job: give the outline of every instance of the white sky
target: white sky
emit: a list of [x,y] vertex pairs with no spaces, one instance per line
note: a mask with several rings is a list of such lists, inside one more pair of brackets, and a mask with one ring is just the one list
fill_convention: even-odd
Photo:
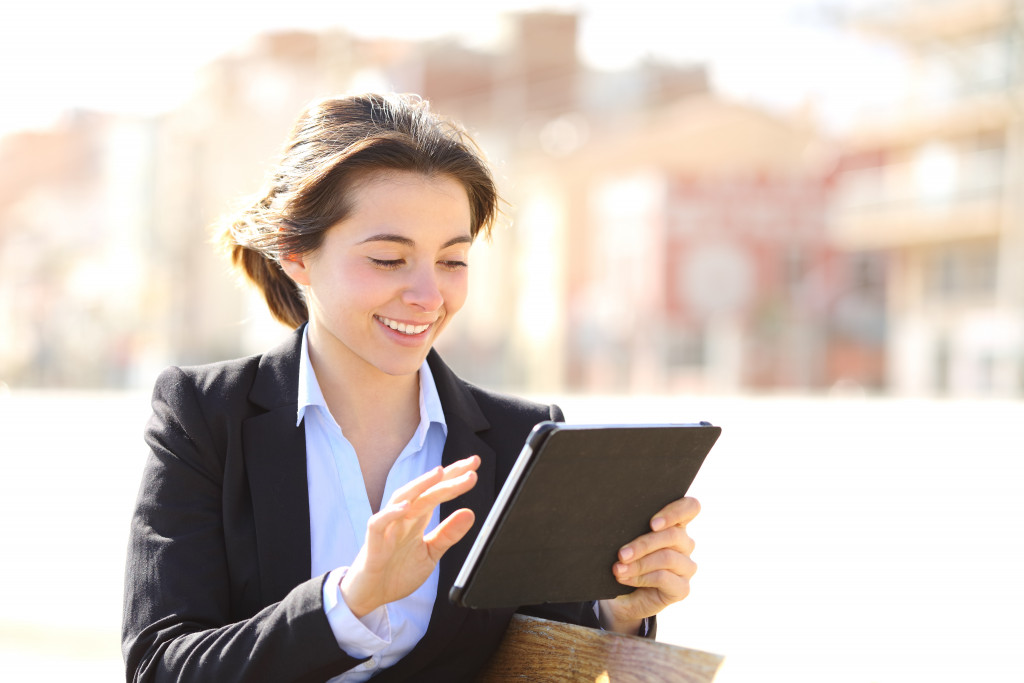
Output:
[[764,103],[771,107],[793,108],[812,98],[825,118],[841,122],[864,100],[879,99],[895,89],[889,53],[826,24],[819,9],[825,5],[863,4],[864,0],[552,0],[431,0],[352,1],[282,0],[178,0],[169,3],[146,0],[36,0],[10,3],[0,12],[0,132],[49,125],[64,108],[78,106],[148,114],[172,106],[191,91],[194,71],[205,62],[241,44],[252,34],[272,29],[345,27],[355,33],[416,38],[452,35],[484,45],[497,36],[500,13],[532,9],[578,10],[582,14],[580,54],[598,68],[620,68],[648,55],[703,63],[709,68],[715,88],[727,96]]

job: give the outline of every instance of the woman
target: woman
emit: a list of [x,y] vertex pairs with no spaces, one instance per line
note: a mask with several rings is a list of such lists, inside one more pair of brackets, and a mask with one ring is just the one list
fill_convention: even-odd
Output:
[[[483,391],[456,378],[431,347],[466,299],[469,245],[492,225],[498,199],[490,173],[465,135],[413,98],[369,95],[324,100],[310,107],[298,120],[266,195],[225,231],[233,262],[261,289],[274,316],[297,330],[281,347],[258,356],[201,367],[167,369],[157,380],[146,438],[151,450],[132,523],[127,565],[123,641],[128,680],[293,681],[426,680],[470,680],[499,642],[513,611],[458,609],[445,598],[475,534],[474,520],[486,514],[530,429],[539,421],[562,418],[559,410]],[[532,614],[630,633],[645,633],[647,618],[686,595],[694,568],[686,525],[698,511],[696,500],[680,499],[652,518],[652,531],[624,547],[613,570],[618,580],[639,590],[611,601],[523,608]]]

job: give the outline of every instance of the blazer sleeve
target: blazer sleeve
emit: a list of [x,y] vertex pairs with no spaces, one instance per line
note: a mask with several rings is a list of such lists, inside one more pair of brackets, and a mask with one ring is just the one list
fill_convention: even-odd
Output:
[[224,456],[216,445],[192,379],[181,370],[173,367],[159,377],[153,395],[153,415],[145,431],[149,452],[131,524],[126,566],[122,642],[127,681],[323,681],[360,663],[339,648],[330,629],[322,604],[322,577],[313,578],[295,587],[280,601],[244,618],[233,612],[231,582],[222,515]]

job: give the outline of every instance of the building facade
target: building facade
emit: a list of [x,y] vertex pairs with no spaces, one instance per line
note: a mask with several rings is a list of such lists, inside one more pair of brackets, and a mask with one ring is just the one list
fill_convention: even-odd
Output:
[[1008,0],[918,0],[885,3],[857,17],[856,24],[903,47],[910,62],[910,81],[904,100],[894,104],[892,110],[863,121],[847,135],[832,230],[837,243],[856,252],[882,254],[888,263],[888,303],[887,384],[895,394],[1016,397],[1024,394],[1024,161],[1024,111],[1020,103],[1024,50],[1019,3]]
[[[883,387],[883,274],[873,258],[843,254],[831,245],[826,223],[832,194],[832,155],[813,127],[709,95],[692,95],[664,106],[650,108],[605,130],[593,122],[588,144],[555,163],[545,158],[524,171],[537,188],[527,208],[563,227],[550,241],[565,265],[560,280],[546,283],[543,291],[561,293],[565,307],[538,317],[561,322],[538,347],[560,344],[562,364],[546,359],[537,376],[562,378],[567,388],[591,392],[673,392],[822,391],[840,387],[875,392]],[[526,230],[543,230],[543,222],[533,220]]]

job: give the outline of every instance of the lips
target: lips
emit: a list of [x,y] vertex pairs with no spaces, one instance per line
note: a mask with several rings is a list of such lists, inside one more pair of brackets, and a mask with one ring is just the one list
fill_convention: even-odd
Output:
[[428,329],[431,325],[430,323],[426,324],[409,324],[400,322],[378,315],[374,317],[384,325],[402,334],[411,336],[420,334]]

